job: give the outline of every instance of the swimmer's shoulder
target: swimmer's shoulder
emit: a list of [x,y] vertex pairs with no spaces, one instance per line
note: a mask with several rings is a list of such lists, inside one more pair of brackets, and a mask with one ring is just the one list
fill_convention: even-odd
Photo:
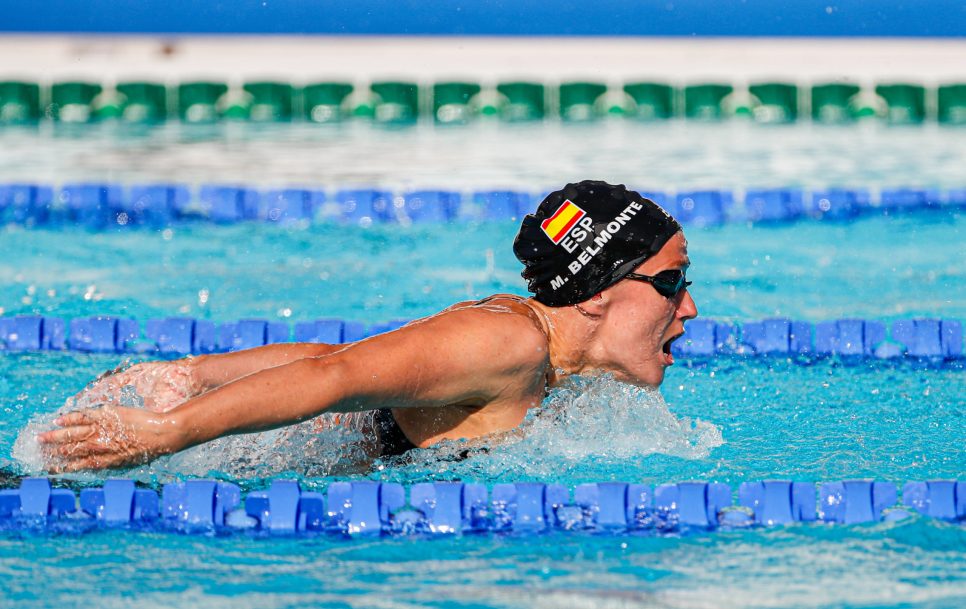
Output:
[[459,326],[461,332],[477,335],[479,341],[485,336],[489,344],[498,343],[501,347],[501,354],[507,359],[518,359],[540,363],[548,357],[549,349],[547,330],[541,320],[540,314],[528,304],[527,298],[511,294],[498,294],[479,300],[457,303],[426,320],[434,324]]

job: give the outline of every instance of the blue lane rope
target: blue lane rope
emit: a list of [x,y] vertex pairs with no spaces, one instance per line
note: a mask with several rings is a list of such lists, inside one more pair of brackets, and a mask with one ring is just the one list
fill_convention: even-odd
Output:
[[[10,223],[33,227],[78,226],[93,230],[139,227],[159,229],[185,222],[197,221],[226,224],[250,221],[297,225],[318,222],[332,222],[365,227],[385,223],[410,224],[460,222],[517,221],[535,208],[545,193],[503,190],[488,190],[469,193],[439,190],[417,190],[397,193],[380,188],[333,190],[291,188],[261,191],[248,186],[226,185],[203,185],[195,191],[182,184],[153,184],[124,187],[116,184],[80,183],[63,185],[58,189],[38,184],[0,184],[0,224]],[[781,223],[807,218],[846,221],[869,215],[891,215],[921,210],[956,212],[966,209],[966,189],[895,188],[874,192],[867,189],[826,189],[807,191],[790,187],[733,192],[722,190],[684,191],[673,193],[642,190],[642,194],[654,200],[683,223],[692,226],[715,226],[730,222]]]
[[[75,318],[67,322],[61,318],[29,316],[0,317],[0,351],[73,351],[89,353],[130,353],[180,356],[234,351],[278,343],[297,342],[340,344],[356,341],[401,327],[409,320],[394,320],[367,326],[359,322],[336,319],[323,319],[295,323],[294,329],[285,322],[251,319],[218,324],[210,321],[179,317],[147,320],[143,325],[136,320],[107,316]],[[684,336],[672,345],[672,351],[677,357],[706,358],[729,355],[754,356],[874,358],[887,359],[903,357],[953,362],[964,360],[963,322],[952,319],[902,319],[888,324],[878,320],[848,319],[813,323],[779,318],[740,323],[703,319],[692,320],[686,324]]]
[[914,481],[903,484],[901,504],[895,483],[869,480],[849,480],[821,483],[770,480],[741,483],[735,502],[731,486],[722,483],[686,482],[654,486],[616,482],[581,484],[572,489],[562,485],[532,482],[492,485],[456,482],[419,483],[408,486],[368,481],[330,483],[324,493],[303,490],[297,481],[275,479],[267,490],[249,492],[244,499],[238,485],[211,480],[192,480],[164,485],[160,496],[152,489],[137,488],[132,479],[110,479],[102,487],[82,489],[77,497],[70,489],[53,489],[48,478],[25,478],[18,489],[0,490],[0,531],[30,530],[79,533],[107,527],[206,534],[235,531],[294,535],[331,534],[344,536],[431,535],[488,533],[532,534],[553,531],[580,531],[611,534],[634,533],[658,535],[815,522],[848,524],[900,520],[915,513],[952,522],[966,522],[966,482],[948,480]]

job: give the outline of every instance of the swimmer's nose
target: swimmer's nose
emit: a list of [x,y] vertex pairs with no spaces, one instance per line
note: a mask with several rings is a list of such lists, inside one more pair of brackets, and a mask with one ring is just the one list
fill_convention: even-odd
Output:
[[683,289],[683,297],[678,305],[676,313],[677,317],[682,320],[685,321],[696,318],[698,315],[696,304],[687,288]]

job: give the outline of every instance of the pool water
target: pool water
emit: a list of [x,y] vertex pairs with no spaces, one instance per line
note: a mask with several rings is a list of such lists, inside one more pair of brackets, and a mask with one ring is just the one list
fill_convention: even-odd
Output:
[[280,609],[313,606],[354,609],[363,607],[554,608],[723,607],[906,607],[948,609],[962,606],[966,528],[923,519],[897,523],[846,527],[792,527],[680,538],[604,537],[561,535],[515,538],[469,537],[420,540],[398,538],[375,540],[208,538],[115,532],[96,533],[80,538],[0,538],[0,562],[4,567],[4,596],[17,606],[60,607],[91,597],[99,607],[167,607],[200,606]]
[[170,124],[151,128],[109,124],[88,126],[47,124],[32,128],[0,129],[0,182],[29,181],[60,183],[93,180],[129,183],[164,181],[195,183],[221,182],[264,185],[340,186],[353,185],[395,187],[491,188],[506,187],[544,192],[576,179],[600,179],[644,189],[855,186],[964,188],[961,160],[966,156],[966,139],[961,128],[929,124],[917,126],[889,126],[878,121],[844,126],[813,124],[763,125],[737,120],[714,123],[675,120],[650,123],[620,119],[594,124],[564,124],[553,121],[536,124],[477,123],[473,125],[382,128],[363,123],[336,125],[260,125],[228,124],[208,126]]
[[[58,607],[86,602],[100,606],[377,607],[954,607],[966,606],[966,527],[917,517],[899,522],[848,526],[809,525],[662,538],[568,534],[377,539],[210,537],[108,531],[79,536],[0,535],[0,599],[12,606]],[[225,440],[122,473],[152,486],[183,477],[212,475],[254,490],[276,475],[294,476],[309,486],[360,478],[406,482],[459,479],[490,483],[532,480],[573,484],[609,480],[655,483],[699,479],[730,483],[776,477],[815,481],[865,477],[894,481],[965,477],[966,379],[961,366],[892,362],[723,357],[674,365],[659,393],[631,388],[603,377],[554,391],[516,433],[470,450],[464,461],[449,458],[467,447],[458,443],[361,468],[340,461],[333,434],[303,451],[312,429],[266,433],[254,441]],[[535,126],[528,136],[436,129],[383,132],[376,139],[359,130],[333,131],[330,137],[297,129],[221,133],[194,141],[168,127],[137,137],[88,131],[82,139],[51,132],[0,134],[31,153],[2,170],[3,179],[239,179],[264,175],[252,169],[265,159],[265,180],[331,183],[370,179],[389,184],[478,186],[502,182],[543,188],[544,182],[588,175],[679,187],[817,184],[962,186],[963,137],[956,130],[672,125],[591,131]],[[284,228],[257,224],[176,226],[167,231],[0,228],[0,304],[4,315],[32,313],[65,317],[110,314],[144,319],[181,314],[224,322],[252,316],[290,322],[330,316],[369,322],[428,315],[455,301],[500,292],[525,293],[518,265],[510,252],[515,225],[488,223],[467,225]],[[832,224],[809,220],[778,226],[733,225],[688,230],[694,296],[702,316],[733,320],[782,316],[814,322],[851,316],[887,321],[915,317],[966,318],[966,223],[961,212],[947,210]],[[0,465],[30,474],[37,465],[17,439],[26,424],[40,425],[91,378],[117,364],[121,356],[68,353],[2,353],[0,357]],[[478,169],[453,178],[468,161],[450,155],[470,134],[479,145],[470,152]],[[85,474],[76,483],[99,484],[105,476]],[[591,141],[601,141],[603,159],[589,150]],[[532,152],[562,150],[556,161]],[[509,137],[523,149],[495,146]]]
[[[374,226],[367,229],[323,224],[302,229],[250,223],[228,226],[185,224],[163,231],[124,229],[104,233],[0,227],[0,305],[5,315],[33,313],[66,317],[108,314],[142,319],[180,315],[223,321],[254,317],[293,321],[335,316],[369,323],[428,315],[456,301],[502,292],[523,294],[527,290],[511,248],[517,225],[498,223],[421,226]],[[783,316],[811,321],[852,317],[887,319],[918,317],[966,318],[966,210],[951,209],[891,217],[870,217],[847,223],[806,220],[777,226],[727,225],[715,228],[685,228],[692,265],[687,277],[695,282],[691,290],[702,316],[738,320]]]

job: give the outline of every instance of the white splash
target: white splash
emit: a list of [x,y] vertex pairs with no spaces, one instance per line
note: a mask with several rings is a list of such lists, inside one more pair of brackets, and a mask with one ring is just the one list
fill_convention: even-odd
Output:
[[669,409],[659,390],[639,387],[618,381],[611,374],[593,377],[578,377],[552,392],[543,405],[524,425],[526,440],[556,458],[579,459],[593,455],[603,455],[619,459],[658,453],[690,459],[706,458],[712,449],[723,444],[720,428],[709,422],[676,417]]
[[691,460],[706,458],[712,450],[724,443],[720,428],[713,423],[676,416],[670,411],[659,390],[637,387],[614,379],[612,375],[576,377],[550,393],[539,409],[533,409],[519,429],[500,436],[490,436],[480,441],[447,443],[435,449],[420,451],[415,460],[420,466],[432,468],[434,460],[452,466],[454,461],[474,475],[504,477],[509,474],[531,477],[555,478],[591,463],[625,462],[652,454],[663,454]]
[[323,415],[298,424],[270,431],[221,438],[157,461],[145,467],[154,475],[172,474],[194,476],[204,476],[214,471],[236,478],[268,477],[290,472],[309,477],[366,473],[370,467],[372,448],[367,440],[372,424],[372,413],[353,413],[337,415]]
[[54,413],[46,413],[33,416],[20,431],[12,447],[11,456],[14,461],[18,463],[22,473],[26,475],[41,475],[45,472],[48,459],[44,456],[37,440],[37,435],[55,428],[53,421],[58,415]]

